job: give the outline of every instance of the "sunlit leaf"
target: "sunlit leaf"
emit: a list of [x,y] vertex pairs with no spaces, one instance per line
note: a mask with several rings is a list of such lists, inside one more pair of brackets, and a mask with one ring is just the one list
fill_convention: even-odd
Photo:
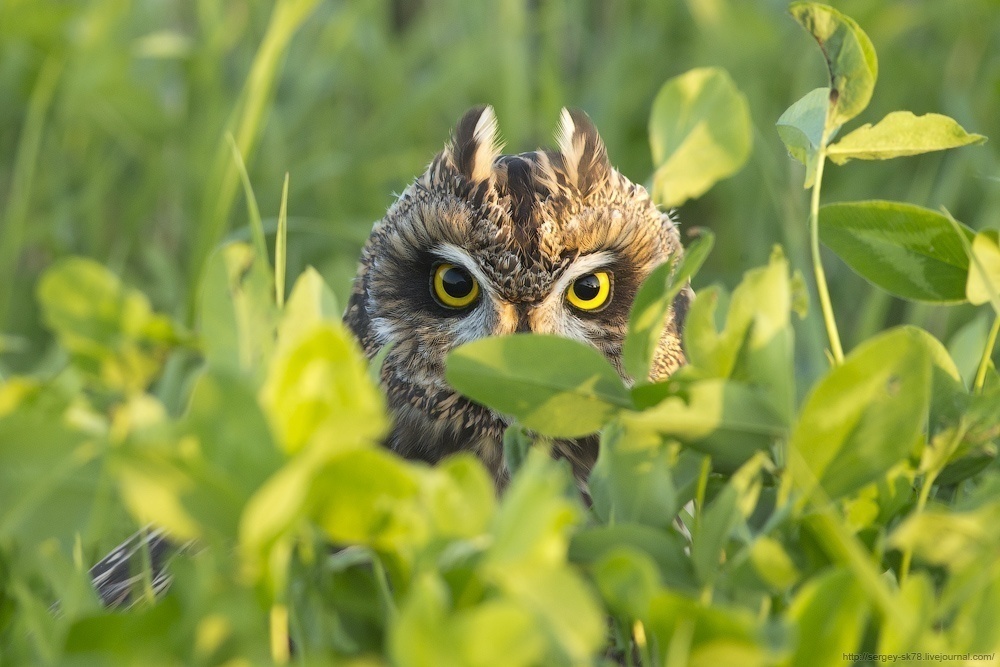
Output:
[[618,374],[604,356],[592,347],[557,336],[532,334],[485,338],[462,346],[449,353],[446,375],[448,382],[463,394],[498,411],[515,417],[526,426],[552,437],[577,437],[597,431],[621,409],[631,407],[632,402]]
[[653,180],[653,198],[666,207],[677,206],[704,193],[715,183],[736,173],[746,161],[751,151],[752,135],[748,103],[727,72],[718,68],[697,68],[665,82],[654,100],[649,123],[650,142],[655,170]]
[[979,265],[970,265],[966,287],[966,296],[972,304],[978,305],[995,300],[1000,296],[1000,234],[995,230],[985,230],[977,233],[972,241],[972,251]]
[[934,113],[918,116],[908,111],[897,111],[889,114],[875,125],[866,124],[846,135],[841,140],[827,148],[827,154],[834,163],[843,164],[852,159],[881,160],[947,149],[986,142],[986,137],[976,134],[969,134],[952,118]]
[[829,497],[836,498],[851,492],[877,479],[911,452],[922,431],[929,407],[931,367],[927,352],[916,329],[904,327],[888,331],[864,343],[848,355],[843,365],[833,368],[814,388],[806,400],[791,436],[791,470],[800,487],[808,492],[814,490],[817,483]]
[[795,2],[788,9],[797,22],[813,35],[819,45],[827,64],[830,77],[830,111],[827,118],[827,126],[831,128],[840,125],[854,117],[866,108],[871,98],[878,73],[878,63],[876,53],[870,39],[854,20],[829,6],[810,2]]
[[641,382],[647,379],[654,361],[668,314],[676,298],[705,261],[714,243],[714,234],[705,230],[686,250],[679,262],[668,262],[655,269],[646,279],[636,295],[630,313],[628,330],[623,346],[622,359],[626,372],[637,381]]
[[798,591],[787,612],[788,617],[799,627],[799,637],[790,664],[799,667],[836,667],[844,663],[844,653],[854,653],[859,647],[866,621],[870,613],[870,602],[866,599],[865,592],[849,571],[837,569],[811,579]]

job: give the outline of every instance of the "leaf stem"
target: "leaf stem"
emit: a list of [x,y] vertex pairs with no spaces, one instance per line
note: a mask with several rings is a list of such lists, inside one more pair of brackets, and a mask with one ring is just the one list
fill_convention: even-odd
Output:
[[[928,499],[929,493],[940,470],[941,469],[931,469],[926,475],[918,497],[918,502],[911,516],[916,517],[922,514]],[[906,547],[902,555],[899,576],[899,582],[900,588],[906,582],[911,564],[912,558],[912,545]]]
[[827,132],[824,132],[816,160],[816,165],[812,193],[809,218],[810,232],[811,253],[816,286],[820,301],[824,321],[835,365],[840,365],[843,361],[844,355],[831,303],[824,269],[822,263],[820,254],[818,228],[819,208],[821,185],[826,157]]
[[287,606],[281,603],[277,603],[271,606],[270,615],[271,653],[273,662],[279,665],[288,664],[290,657],[288,627],[289,615]]
[[980,363],[978,367],[973,387],[974,393],[981,393],[984,387],[987,373],[1000,330],[1000,314],[996,314],[992,327],[989,333]]

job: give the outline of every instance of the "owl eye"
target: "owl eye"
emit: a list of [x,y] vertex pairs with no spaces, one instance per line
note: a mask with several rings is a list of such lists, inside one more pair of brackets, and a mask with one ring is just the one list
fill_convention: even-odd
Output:
[[570,304],[583,311],[595,311],[608,303],[611,292],[611,277],[607,271],[599,271],[576,278],[567,292],[566,297]]
[[479,286],[475,279],[462,267],[448,263],[443,263],[436,266],[432,275],[432,291],[437,300],[443,305],[450,308],[465,308],[475,301],[479,293]]

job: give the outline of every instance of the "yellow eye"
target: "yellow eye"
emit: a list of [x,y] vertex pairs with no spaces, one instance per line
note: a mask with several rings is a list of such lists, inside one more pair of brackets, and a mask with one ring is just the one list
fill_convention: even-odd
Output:
[[567,292],[566,297],[570,304],[583,311],[594,311],[602,307],[608,302],[611,292],[611,281],[609,273],[605,271],[600,271],[582,276],[574,281]]
[[450,308],[463,308],[473,303],[479,294],[479,286],[475,279],[462,267],[448,263],[442,263],[435,268],[432,277],[432,291],[434,295],[441,304]]

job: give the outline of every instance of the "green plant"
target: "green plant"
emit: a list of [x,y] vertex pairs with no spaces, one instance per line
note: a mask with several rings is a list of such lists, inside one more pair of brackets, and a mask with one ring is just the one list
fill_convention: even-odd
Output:
[[[1000,252],[995,231],[972,232],[931,210],[889,202],[818,205],[824,161],[877,156],[972,141],[944,120],[894,114],[830,144],[845,114],[860,112],[874,83],[873,50],[857,45],[861,58],[832,59],[832,86],[851,95],[809,94],[779,121],[779,132],[812,176],[811,249],[834,362],[814,384],[795,370],[796,319],[809,310],[805,282],[779,247],[766,265],[749,270],[731,293],[718,285],[700,289],[688,315],[684,344],[690,364],[665,383],[624,385],[605,359],[585,345],[558,338],[519,336],[477,341],[452,352],[448,378],[461,391],[518,419],[504,439],[514,481],[500,500],[478,460],[461,454],[433,468],[399,459],[377,445],[389,419],[371,370],[341,324],[337,296],[315,270],[301,271],[286,300],[289,179],[282,190],[272,267],[240,140],[221,142],[214,173],[230,185],[205,194],[224,199],[244,183],[251,243],[226,242],[209,254],[195,300],[193,329],[155,310],[148,299],[94,259],[64,258],[47,269],[35,292],[45,322],[59,343],[55,356],[31,374],[8,374],[0,385],[0,649],[11,663],[212,664],[243,662],[423,665],[736,664],[840,665],[847,653],[996,655],[1000,581],[996,524],[1000,510],[1000,379],[991,359],[998,325],[985,335],[968,380],[939,340],[915,325],[890,328],[841,353],[816,243],[821,239],[868,280],[907,299],[1000,306]],[[667,205],[699,194],[748,160],[751,129],[743,96],[721,69],[699,69],[666,83],[649,118],[656,192]],[[146,521],[200,545],[173,558],[170,592],[157,601],[147,567],[138,573],[128,610],[104,611],[89,586],[86,565]],[[704,230],[681,259],[654,272],[636,298],[623,357],[630,376],[644,377],[662,320],[677,291],[705,265],[716,236]],[[602,443],[585,506],[566,466],[547,457],[547,439],[599,432]],[[794,16],[828,43],[869,44],[854,22],[822,5],[795,4]],[[902,142],[913,123],[951,129],[950,139],[920,144]]]

